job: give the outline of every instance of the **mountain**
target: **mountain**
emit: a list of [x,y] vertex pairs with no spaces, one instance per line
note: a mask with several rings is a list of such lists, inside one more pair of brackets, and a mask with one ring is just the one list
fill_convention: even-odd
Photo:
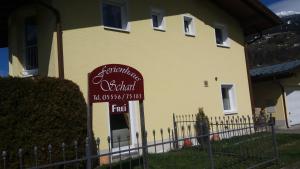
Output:
[[298,14],[300,14],[300,12],[292,11],[282,11],[275,14],[282,18],[283,17],[290,16]]
[[[282,20],[282,24],[262,32],[261,36],[259,35],[252,35],[247,37],[247,41],[251,43],[248,49],[248,53],[250,65],[251,68],[256,67],[269,65],[300,59],[300,13],[291,11],[285,11],[278,13]],[[262,37],[257,40],[254,40],[258,37]]]

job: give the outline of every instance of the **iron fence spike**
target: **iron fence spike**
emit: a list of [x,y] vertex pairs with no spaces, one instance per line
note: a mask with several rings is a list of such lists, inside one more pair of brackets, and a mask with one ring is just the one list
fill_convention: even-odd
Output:
[[2,156],[5,157],[7,156],[7,152],[6,151],[2,151]]
[[50,143],[48,146],[48,150],[50,153],[52,149],[52,145]]
[[34,151],[35,164],[36,168],[38,164],[38,154],[37,150],[38,152],[38,147],[36,146],[35,145],[33,149]]
[[18,150],[18,154],[21,159],[23,151],[22,148],[19,148]]
[[38,148],[37,146],[33,146],[35,147],[33,148],[35,152],[39,149]]
[[65,148],[66,144],[63,142],[61,146],[62,146],[63,150]]
[[98,137],[97,136],[96,143],[97,144],[99,145],[100,143],[100,138]]

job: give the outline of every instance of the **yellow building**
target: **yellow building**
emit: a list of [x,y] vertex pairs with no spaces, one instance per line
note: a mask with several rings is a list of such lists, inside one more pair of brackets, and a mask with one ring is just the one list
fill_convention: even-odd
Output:
[[[85,97],[87,98],[87,74],[97,67],[106,64],[122,64],[131,66],[140,71],[144,77],[145,93],[145,112],[146,128],[149,130],[172,127],[172,114],[195,114],[200,107],[204,108],[205,113],[209,116],[252,115],[246,62],[244,49],[245,45],[244,36],[261,31],[279,23],[279,19],[257,0],[165,0],[149,0],[145,1],[137,0],[62,0],[40,1],[20,3],[13,0],[5,0],[7,4],[4,10],[1,23],[8,24],[0,31],[4,37],[0,42],[2,46],[8,45],[10,51],[9,74],[13,76],[27,77],[38,76],[49,76],[70,79],[79,85]],[[110,115],[107,103],[95,104],[93,110],[93,129],[95,136],[105,140],[108,135],[127,132],[129,136],[139,131],[139,104],[133,100],[129,105],[129,115],[125,118]],[[134,137],[130,142],[135,143]]]
[[299,74],[300,61],[298,60],[283,63],[269,66],[255,68],[251,70],[253,93],[255,106],[257,113],[263,109],[265,110],[265,113],[271,113],[276,119],[276,126],[280,128],[292,127],[300,124],[300,72]]

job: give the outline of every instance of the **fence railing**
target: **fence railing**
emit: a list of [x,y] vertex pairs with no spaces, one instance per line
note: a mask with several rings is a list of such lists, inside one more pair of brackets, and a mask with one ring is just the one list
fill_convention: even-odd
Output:
[[[157,154],[168,155],[171,153],[180,151],[184,148],[188,147],[192,149],[196,149],[207,157],[209,164],[204,168],[235,168],[252,168],[259,167],[274,162],[278,159],[278,155],[273,120],[269,116],[265,123],[255,126],[251,117],[225,117],[209,118],[197,120],[194,115],[174,115],[173,119],[174,126],[165,130],[161,129],[158,131],[154,130],[146,132],[148,143],[146,147],[150,154]],[[101,166],[103,168],[118,168],[123,169],[144,168],[143,163],[143,158],[140,134],[136,133],[134,137],[135,143],[128,142],[128,146],[121,146],[121,141],[125,138],[117,137],[117,148],[112,149],[112,139],[108,136],[106,140],[95,139],[93,144],[95,148],[93,155],[87,156],[79,149],[87,150],[89,146],[90,142],[87,138],[84,144],[79,145],[77,140],[70,144],[63,143],[55,148],[50,144],[46,147],[37,147],[33,146],[31,150],[18,149],[17,154],[12,154],[7,151],[2,151],[0,168],[6,169],[11,168],[17,168],[22,169],[27,168],[31,169],[58,168],[86,168],[86,164],[88,160],[93,160],[93,167]],[[100,149],[102,144],[107,144],[107,149]],[[148,155],[148,163],[152,163],[151,159]],[[151,140],[148,136],[152,135]],[[131,140],[127,137],[126,140]]]
[[[229,138],[234,136],[238,136],[246,134],[251,134],[258,129],[259,126],[263,126],[266,127],[265,123],[269,123],[271,122],[269,121],[273,119],[271,116],[267,115],[262,121],[262,117],[242,116],[233,116],[207,117],[198,117],[199,122],[206,123],[211,134],[220,134],[219,137],[222,138]],[[177,115],[173,114],[173,129],[178,132],[174,134],[177,137],[184,137],[188,134],[189,135],[194,132],[196,132],[197,126],[196,121],[197,123],[197,114],[195,114]],[[248,130],[241,130],[245,128],[248,128]],[[232,131],[230,132],[228,134],[228,131]]]

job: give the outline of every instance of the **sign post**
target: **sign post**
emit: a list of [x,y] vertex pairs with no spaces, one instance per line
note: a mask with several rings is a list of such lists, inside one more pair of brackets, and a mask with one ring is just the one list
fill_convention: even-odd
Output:
[[144,169],[148,169],[148,161],[147,154],[148,156],[147,145],[147,140],[146,131],[145,127],[144,108],[143,100],[141,100],[139,101],[140,113],[140,120],[142,140],[142,145],[143,149],[142,147],[143,155],[143,165]]
[[[92,132],[92,119],[93,105],[90,101],[88,96],[87,111],[87,133],[88,139],[86,141],[86,153],[87,159],[86,168],[88,169],[92,169],[92,161],[90,157],[92,156],[92,142],[93,144],[92,139],[93,139]],[[88,76],[88,80],[90,76],[90,74],[89,73]],[[89,87],[88,89],[88,94],[89,92]]]
[[88,129],[89,139],[92,139],[92,104],[99,102],[109,102],[110,112],[115,113],[121,113],[128,110],[128,101],[134,101],[138,100],[140,109],[140,116],[142,141],[143,163],[144,169],[148,169],[147,153],[147,142],[145,126],[144,107],[143,103],[144,97],[144,88],[143,77],[141,73],[135,69],[131,67],[125,65],[117,64],[107,64],[99,67],[93,70],[88,76],[88,114],[87,113],[88,121]]

